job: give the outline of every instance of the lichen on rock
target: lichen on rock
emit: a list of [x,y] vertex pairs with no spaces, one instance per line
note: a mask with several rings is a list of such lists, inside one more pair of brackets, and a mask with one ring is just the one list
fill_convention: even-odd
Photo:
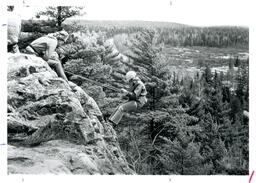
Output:
[[8,96],[7,100],[8,112],[7,123],[8,121],[8,173],[13,174],[17,173],[22,174],[38,174],[42,173],[65,174],[135,174],[128,166],[128,164],[120,149],[115,132],[102,118],[102,114],[96,102],[77,85],[72,90],[67,83],[62,79],[57,77],[56,73],[51,69],[45,61],[38,57],[24,54],[10,54],[8,60],[8,73],[7,78]]

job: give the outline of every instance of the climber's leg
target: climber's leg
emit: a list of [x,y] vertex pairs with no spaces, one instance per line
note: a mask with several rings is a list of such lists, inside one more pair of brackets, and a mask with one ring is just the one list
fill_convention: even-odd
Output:
[[135,101],[131,101],[127,102],[118,106],[112,114],[109,119],[111,121],[116,124],[118,124],[122,118],[125,112],[135,111],[137,108],[137,102]]
[[60,61],[50,59],[50,60],[47,61],[47,62],[49,65],[51,67],[55,70],[58,76],[62,78],[68,83],[68,80],[64,72],[64,70],[60,62]]

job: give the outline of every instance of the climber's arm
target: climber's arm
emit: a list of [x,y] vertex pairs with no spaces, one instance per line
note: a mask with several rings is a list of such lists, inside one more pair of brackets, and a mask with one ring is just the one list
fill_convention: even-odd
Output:
[[130,100],[134,100],[138,99],[138,98],[140,95],[143,88],[143,86],[139,84],[135,89],[133,92],[131,92],[127,93],[127,97],[128,96]]

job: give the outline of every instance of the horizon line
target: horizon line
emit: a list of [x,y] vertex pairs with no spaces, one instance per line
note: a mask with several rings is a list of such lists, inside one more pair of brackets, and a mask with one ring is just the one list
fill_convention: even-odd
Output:
[[135,22],[149,22],[162,23],[179,24],[186,26],[199,27],[223,27],[221,26],[230,27],[240,27],[249,28],[249,25],[245,25],[239,24],[236,25],[232,24],[223,24],[207,25],[202,25],[191,24],[180,22],[175,22],[160,20],[149,20],[133,19],[93,19],[77,18],[69,18],[66,20],[75,20],[92,21],[115,21],[120,22],[124,21]]

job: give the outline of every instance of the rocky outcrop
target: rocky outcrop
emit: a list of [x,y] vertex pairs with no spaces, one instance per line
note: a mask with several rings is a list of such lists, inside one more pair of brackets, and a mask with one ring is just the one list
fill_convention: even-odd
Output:
[[22,174],[39,174],[44,173],[63,174],[135,174],[129,167],[121,151],[117,141],[115,132],[112,127],[103,120],[101,112],[93,98],[89,96],[79,87],[72,83],[72,88],[62,79],[57,77],[56,73],[51,69],[45,61],[35,56],[23,54],[17,55],[10,54],[8,60],[8,99],[8,121],[8,172],[11,174],[15,173]]

